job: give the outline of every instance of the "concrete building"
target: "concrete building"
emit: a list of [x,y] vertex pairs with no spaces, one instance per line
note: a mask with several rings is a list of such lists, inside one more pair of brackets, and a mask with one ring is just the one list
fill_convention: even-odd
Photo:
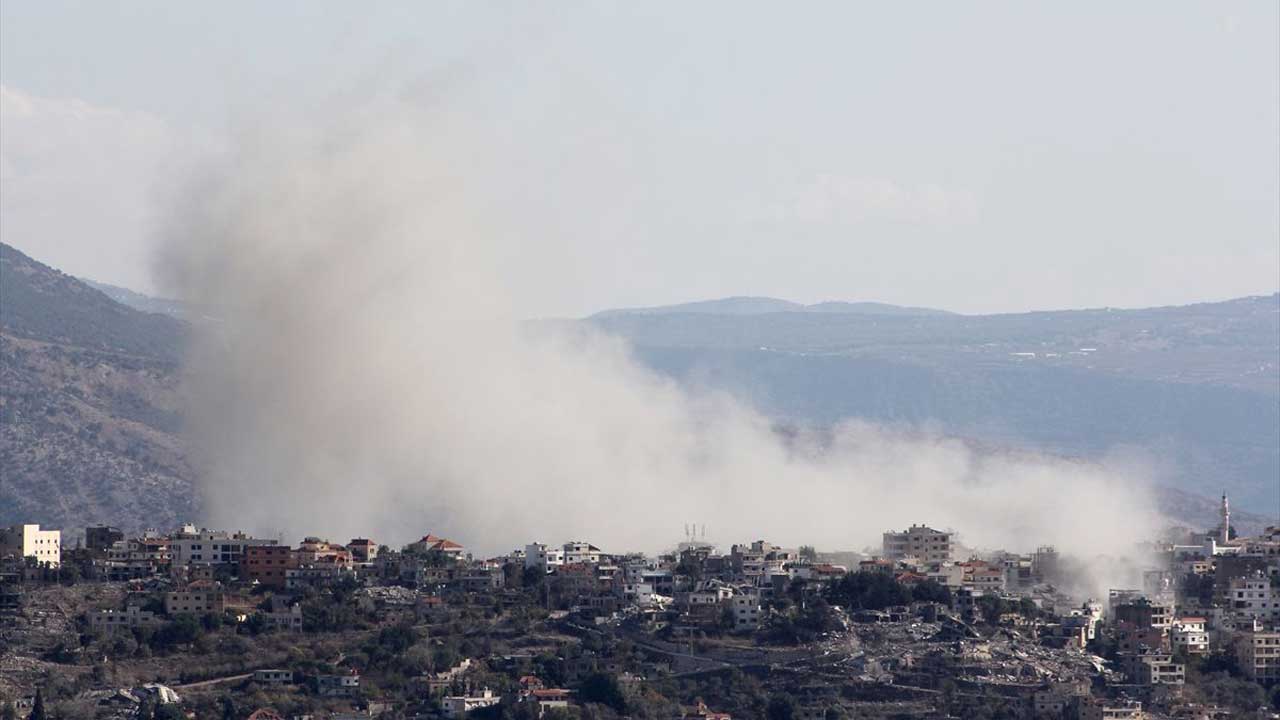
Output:
[[114,543],[125,539],[124,533],[120,529],[109,526],[91,526],[86,528],[85,548],[91,551],[104,553],[112,547]]
[[1121,663],[1124,671],[1132,683],[1145,686],[1162,685],[1183,685],[1185,681],[1185,664],[1173,662],[1172,656],[1166,653],[1127,654],[1121,657]]
[[1183,617],[1174,621],[1170,630],[1170,643],[1174,654],[1191,655],[1202,655],[1207,653],[1209,649],[1209,637],[1206,627],[1206,619],[1201,617]]
[[230,534],[225,531],[219,531],[204,529],[197,530],[188,524],[172,536],[169,543],[174,565],[179,566],[233,564],[239,564],[248,547],[278,545],[277,540],[253,538],[241,533]]
[[563,565],[565,561],[564,549],[560,548],[552,548],[542,543],[534,543],[526,545],[524,553],[524,567],[529,568],[538,568],[545,572],[550,572],[552,568]]
[[165,593],[164,605],[166,614],[172,616],[186,614],[200,616],[208,614],[220,615],[228,609],[239,608],[249,608],[252,604],[248,599],[227,593],[219,584],[207,581],[197,581],[182,589]]
[[59,567],[61,559],[61,532],[57,530],[42,530],[38,524],[13,525],[0,531],[0,556],[9,555],[34,558],[37,563],[43,566]]
[[496,705],[500,702],[500,697],[494,695],[490,689],[486,688],[478,695],[472,696],[445,696],[441,702],[445,716],[451,718],[459,718],[471,711]]
[[378,552],[378,545],[371,540],[366,538],[355,538],[350,541],[346,547],[350,553],[354,562],[361,563],[371,563],[377,558]]
[[282,669],[260,669],[253,672],[253,682],[260,685],[273,686],[281,686],[288,685],[293,683],[293,671]]
[[1280,588],[1272,586],[1270,578],[1260,571],[1249,576],[1230,579],[1227,591],[1227,602],[1232,611],[1241,615],[1251,616],[1260,620],[1273,623],[1280,622]]
[[883,556],[888,559],[897,560],[913,557],[924,563],[940,563],[948,561],[952,558],[952,537],[951,533],[936,530],[923,525],[914,525],[904,532],[887,532],[883,534]]
[[109,632],[118,629],[127,629],[137,627],[148,627],[160,625],[162,621],[151,612],[142,610],[139,606],[132,605],[122,611],[110,609],[94,610],[87,613],[87,619],[90,627],[95,630]]
[[358,694],[360,686],[359,675],[353,672],[348,674],[328,675],[316,675],[316,683],[317,695],[328,697],[349,697]]
[[578,541],[571,541],[563,544],[564,562],[568,564],[584,563],[591,564],[599,564],[601,560],[602,551],[597,547],[586,542]]
[[288,570],[297,566],[294,551],[287,546],[275,545],[256,545],[246,547],[240,566],[240,574],[243,579],[274,589],[285,589]]
[[1236,650],[1237,660],[1242,672],[1253,681],[1265,684],[1269,684],[1280,680],[1280,632],[1275,631],[1267,632],[1260,631],[1241,634],[1236,640]]
[[753,631],[760,628],[764,613],[759,594],[751,593],[733,596],[730,606],[734,616],[735,631]]

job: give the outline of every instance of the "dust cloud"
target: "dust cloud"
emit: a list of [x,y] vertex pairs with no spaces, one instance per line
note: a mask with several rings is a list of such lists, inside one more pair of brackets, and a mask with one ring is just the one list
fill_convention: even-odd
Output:
[[[514,293],[505,243],[535,244],[554,228],[512,227],[489,194],[489,174],[502,168],[457,123],[411,111],[344,113],[302,124],[265,123],[240,135],[173,193],[155,268],[162,287],[217,319],[197,324],[186,371],[191,397],[188,428],[202,480],[207,525],[285,536],[371,537],[395,546],[430,531],[457,539],[479,554],[499,552],[534,541],[590,540],[607,551],[658,550],[675,544],[686,520],[704,524],[721,545],[760,538],[833,550],[877,546],[882,532],[918,523],[957,530],[967,546],[1027,550],[1044,543],[1080,554],[1117,553],[1154,532],[1144,481],[1130,466],[1110,467],[1032,455],[990,452],[926,430],[905,431],[851,421],[822,436],[780,437],[769,419],[732,396],[682,388],[636,363],[624,342],[579,324],[529,324]],[[571,283],[591,267],[564,267],[556,282]],[[549,176],[553,192],[574,193]]]

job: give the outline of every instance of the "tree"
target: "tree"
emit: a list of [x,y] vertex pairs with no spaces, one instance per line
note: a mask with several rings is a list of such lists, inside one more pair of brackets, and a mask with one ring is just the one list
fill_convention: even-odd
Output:
[[796,713],[796,704],[794,699],[788,694],[780,693],[771,695],[766,710],[766,715],[769,720],[793,720]]
[[845,576],[830,585],[826,593],[827,602],[851,609],[878,610],[897,605],[905,605],[911,601],[911,593],[891,575],[876,571],[859,571]]
[[0,720],[17,720],[17,712],[13,702],[6,702],[0,712]]
[[579,691],[579,697],[585,702],[595,702],[609,707],[620,714],[626,712],[627,702],[618,681],[613,675],[602,673],[595,673],[587,678],[583,683]]
[[42,688],[37,688],[36,695],[34,700],[32,712],[28,715],[28,720],[48,720],[44,704],[43,692]]

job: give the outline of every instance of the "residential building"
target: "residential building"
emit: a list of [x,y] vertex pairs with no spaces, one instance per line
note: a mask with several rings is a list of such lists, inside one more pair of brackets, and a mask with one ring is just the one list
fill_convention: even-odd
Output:
[[251,604],[248,600],[226,592],[220,584],[204,580],[191,583],[185,588],[165,593],[164,605],[166,614],[171,616],[185,614],[201,616],[207,614],[221,614],[231,608],[248,608]]
[[50,567],[58,567],[61,562],[61,532],[57,530],[42,530],[38,524],[20,524],[0,530],[0,556],[9,555],[34,558],[39,565]]
[[572,541],[564,544],[563,548],[564,556],[564,562],[567,564],[584,563],[591,564],[599,564],[601,560],[601,550],[597,547],[589,543],[578,541]]
[[952,533],[936,530],[923,525],[912,525],[908,530],[901,532],[887,532],[883,534],[883,556],[891,561],[912,557],[923,563],[941,563],[950,560],[952,556]]
[[494,695],[490,689],[486,688],[479,695],[469,696],[464,695],[444,697],[441,702],[442,708],[446,717],[453,718],[459,718],[474,710],[497,705],[500,701],[500,697]]
[[1206,626],[1206,619],[1202,617],[1183,617],[1174,621],[1170,630],[1170,642],[1172,651],[1176,654],[1187,655],[1202,655],[1207,653],[1209,649],[1209,638]]
[[124,533],[120,529],[109,526],[91,526],[86,528],[86,536],[85,545],[86,549],[104,554],[114,543],[125,539]]
[[421,555],[439,555],[453,561],[461,561],[466,559],[465,547],[454,541],[428,533],[419,540],[404,547],[406,553]]
[[189,525],[183,528],[171,537],[169,543],[173,558],[173,564],[177,566],[200,565],[239,564],[246,548],[252,546],[277,545],[277,540],[253,538],[239,532],[232,534],[220,530],[196,529]]
[[274,589],[285,589],[288,569],[296,567],[296,555],[291,547],[279,545],[252,545],[245,548],[240,567],[240,574],[243,579]]
[[93,610],[87,613],[87,619],[91,629],[103,631],[112,631],[118,629],[155,626],[161,624],[161,620],[151,611],[145,611],[135,605],[130,605],[124,610],[105,609]]
[[731,601],[731,607],[733,614],[735,626],[735,630],[740,631],[754,630],[759,629],[764,615],[760,597],[755,593],[749,593],[734,596]]
[[317,675],[316,680],[316,690],[319,695],[329,697],[353,696],[359,693],[360,684],[359,675],[353,671],[347,674],[325,675]]
[[1232,578],[1229,582],[1227,592],[1228,606],[1237,614],[1251,616],[1267,622],[1280,622],[1280,587],[1272,586],[1270,578],[1261,572],[1256,572],[1246,577]]
[[1121,656],[1121,666],[1132,683],[1140,685],[1181,685],[1185,683],[1185,665],[1173,661],[1172,655],[1165,653],[1137,653]]
[[346,547],[355,563],[370,563],[374,561],[378,554],[378,545],[373,541],[366,538],[355,538],[350,541]]
[[526,568],[539,568],[545,572],[550,572],[552,568],[563,565],[565,561],[563,548],[551,548],[547,545],[542,543],[533,543],[526,545],[524,553],[524,564]]
[[253,672],[253,682],[260,685],[273,686],[279,686],[288,685],[293,683],[293,672],[285,669],[260,669]]
[[1280,680],[1280,631],[1257,631],[1240,634],[1235,643],[1238,664],[1245,676],[1258,683],[1269,684]]

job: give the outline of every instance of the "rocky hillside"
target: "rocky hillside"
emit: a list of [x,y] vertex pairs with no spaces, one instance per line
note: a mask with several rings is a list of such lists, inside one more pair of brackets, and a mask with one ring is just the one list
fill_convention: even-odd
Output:
[[169,526],[196,514],[196,496],[179,431],[181,426],[178,360],[185,331],[183,323],[168,316],[140,312],[120,304],[78,280],[35,261],[10,246],[0,244],[0,469],[0,523],[33,522],[72,530],[96,521],[135,527]]

